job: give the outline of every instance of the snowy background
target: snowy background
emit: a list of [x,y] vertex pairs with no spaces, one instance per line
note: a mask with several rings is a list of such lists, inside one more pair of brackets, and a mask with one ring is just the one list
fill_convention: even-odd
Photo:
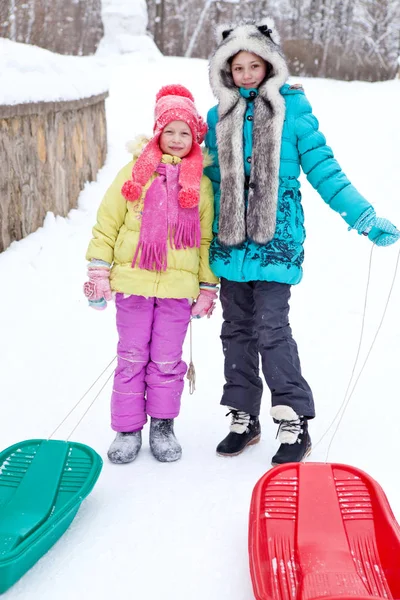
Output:
[[[221,314],[219,307],[211,319],[194,322],[194,357],[198,378],[196,395],[190,396],[186,387],[175,431],[183,447],[183,459],[175,464],[158,464],[150,454],[145,429],[144,444],[136,463],[117,467],[107,462],[106,451],[114,436],[109,427],[110,381],[71,438],[90,445],[105,459],[103,471],[93,492],[83,504],[71,527],[54,548],[4,596],[8,600],[71,600],[126,598],[178,600],[249,600],[252,596],[247,553],[247,526],[251,492],[258,479],[270,468],[270,460],[277,447],[276,429],[268,415],[269,399],[266,389],[261,419],[263,434],[261,443],[232,460],[215,456],[215,446],[227,434],[228,420],[219,402],[223,383],[223,360],[219,337]],[[151,45],[140,53],[134,39],[124,41],[124,53],[113,38],[115,28],[103,45],[115,48],[92,58],[111,85],[107,104],[109,155],[96,183],[88,184],[79,197],[79,207],[63,219],[49,213],[42,228],[0,254],[1,407],[0,434],[2,448],[25,439],[47,437],[115,355],[116,337],[114,305],[102,313],[89,310],[81,289],[86,273],[85,253],[100,200],[120,167],[130,160],[124,144],[138,133],[151,133],[154,96],[161,85],[178,82],[190,87],[203,114],[214,104],[208,83],[206,60],[162,57]],[[305,180],[303,194],[307,232],[304,282],[293,288],[291,320],[305,375],[316,394],[317,418],[309,425],[314,444],[322,437],[341,405],[358,346],[371,246],[367,239],[347,230],[345,223],[325,205]],[[304,88],[337,159],[354,184],[374,205],[378,214],[400,225],[400,206],[398,189],[400,80],[374,84],[302,78]],[[395,469],[400,449],[398,430],[400,411],[398,384],[400,328],[400,283],[397,277],[386,318],[366,369],[356,389],[330,451],[329,460],[351,464],[367,471],[383,486],[396,516],[400,521],[400,487]],[[366,327],[361,362],[370,345],[386,303],[400,246],[374,249]],[[60,439],[66,438],[95,395],[98,385],[58,433]],[[315,448],[310,460],[325,460],[329,436]],[[38,72],[46,70],[44,53],[31,60]],[[15,45],[15,70],[23,72]]]
[[74,100],[102,93],[108,89],[108,78],[102,62],[92,57],[80,57],[60,55],[32,45],[14,42],[8,39],[0,38],[0,72],[1,76],[0,97],[0,105],[12,105],[33,102],[47,101]]

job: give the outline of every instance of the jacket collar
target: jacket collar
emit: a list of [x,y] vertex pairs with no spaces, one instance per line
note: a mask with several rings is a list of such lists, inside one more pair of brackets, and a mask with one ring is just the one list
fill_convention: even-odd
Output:
[[247,100],[252,101],[258,96],[258,89],[256,88],[244,88],[240,87],[239,90],[241,96]]
[[173,164],[173,165],[181,163],[182,159],[176,156],[168,154],[163,154],[161,159],[161,163],[166,164]]

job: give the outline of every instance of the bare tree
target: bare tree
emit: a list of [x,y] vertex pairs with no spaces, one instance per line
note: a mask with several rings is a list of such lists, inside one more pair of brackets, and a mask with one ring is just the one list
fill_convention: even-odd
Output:
[[213,31],[216,24],[247,18],[256,19],[269,15],[274,17],[280,30],[284,48],[292,73],[300,75],[325,76],[344,79],[356,79],[377,80],[394,77],[397,69],[397,58],[400,52],[400,0],[239,0],[158,0],[147,0],[149,16],[149,27],[159,48],[167,55],[181,55],[208,58],[215,46]]
[[165,48],[164,47],[164,29],[165,25],[164,18],[164,0],[156,0],[155,5],[154,30],[154,34],[156,42],[161,52],[164,52]]
[[205,19],[210,8],[213,1],[215,0],[207,0],[204,6],[201,14],[195,29],[191,37],[187,48],[185,54],[186,57],[190,57],[192,53],[193,48],[196,43],[198,35],[203,25]]
[[363,3],[364,9],[364,27],[366,58],[376,60],[380,64],[383,69],[387,68],[389,61],[397,59],[398,45],[398,40],[396,40],[396,31],[399,38],[400,7],[399,2],[394,2],[390,0],[367,0]]
[[103,28],[101,18],[101,0],[0,0],[0,36],[9,38],[15,41],[36,45],[57,52],[64,54],[84,55],[94,53],[103,34]]

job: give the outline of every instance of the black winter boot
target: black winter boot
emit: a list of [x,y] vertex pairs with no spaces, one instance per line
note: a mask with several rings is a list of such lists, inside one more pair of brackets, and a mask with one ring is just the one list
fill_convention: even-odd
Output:
[[243,452],[247,446],[256,444],[260,441],[261,432],[259,420],[257,416],[252,416],[245,412],[234,409],[230,409],[226,416],[231,415],[230,433],[218,444],[216,451],[218,455],[225,456],[236,456]]
[[150,448],[153,455],[159,462],[173,462],[179,460],[182,455],[182,449],[174,434],[174,419],[160,419],[152,417],[150,425]]
[[116,464],[122,464],[131,462],[136,459],[142,444],[142,431],[140,430],[135,432],[118,432],[108,451],[108,457],[110,461]]
[[311,452],[311,439],[308,432],[308,422],[306,418],[298,415],[289,406],[276,406],[271,409],[271,414],[279,424],[277,436],[281,442],[281,444],[277,452],[273,457],[271,463],[274,466],[291,462],[302,462]]

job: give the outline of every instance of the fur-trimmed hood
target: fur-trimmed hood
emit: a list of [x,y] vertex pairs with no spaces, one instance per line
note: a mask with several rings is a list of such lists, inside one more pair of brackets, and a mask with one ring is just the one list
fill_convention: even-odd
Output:
[[241,96],[233,81],[229,60],[240,51],[246,51],[256,54],[270,64],[272,68],[266,79],[259,88],[259,94],[270,101],[271,95],[276,96],[289,77],[288,67],[283,53],[280,47],[280,38],[272,18],[267,17],[258,21],[246,21],[238,25],[225,24],[217,27],[216,32],[218,46],[211,58],[209,70],[210,84],[214,94],[218,100],[220,117],[225,115],[236,103]]
[[[216,127],[219,163],[221,174],[219,228],[218,238],[221,244],[235,246],[242,244],[247,238],[259,244],[265,244],[273,238],[275,233],[282,129],[285,116],[285,101],[280,91],[289,75],[285,59],[279,45],[279,38],[272,19],[266,18],[259,21],[247,21],[235,26],[222,26],[218,28],[219,44],[210,61],[210,84],[219,102],[218,107],[219,120]],[[244,191],[245,177],[244,167],[243,124],[248,103],[232,80],[230,59],[241,51],[247,51],[257,55],[270,64],[265,81],[259,86],[257,95],[253,98],[254,114],[252,118],[252,156],[245,159],[252,164],[247,202],[247,209]]]

